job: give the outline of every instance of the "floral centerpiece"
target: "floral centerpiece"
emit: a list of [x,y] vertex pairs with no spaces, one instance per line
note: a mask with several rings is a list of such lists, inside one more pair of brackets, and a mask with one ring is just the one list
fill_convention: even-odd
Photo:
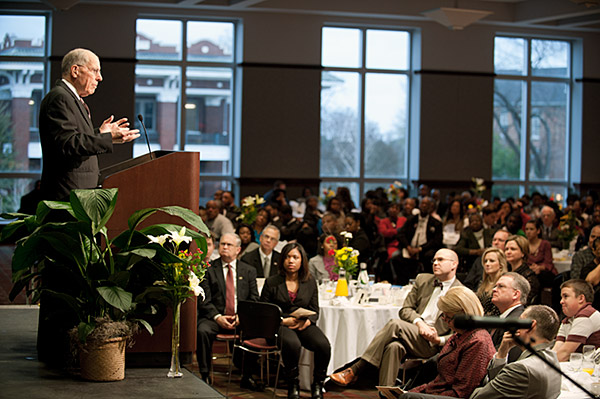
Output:
[[401,194],[402,183],[399,181],[394,181],[386,190],[386,192],[388,199],[391,203],[399,203],[401,199],[400,192]]
[[563,245],[563,249],[569,249],[569,244],[578,236],[579,232],[579,227],[581,223],[577,218],[572,210],[569,210],[569,212],[561,217],[559,221],[558,232],[558,237],[561,241]]
[[335,197],[336,193],[330,187],[323,189],[320,199],[321,204],[326,208],[331,198]]
[[335,257],[335,264],[334,272],[339,273],[342,268],[345,272],[346,278],[350,278],[351,276],[355,275],[358,268],[358,261],[359,251],[349,246],[349,242],[352,237],[352,233],[344,231],[339,234],[344,238],[344,246],[338,250],[334,250],[335,252],[334,259]]
[[182,375],[179,359],[179,346],[181,306],[188,298],[201,295],[204,300],[204,291],[200,286],[209,265],[204,259],[205,253],[201,250],[192,251],[188,249],[180,250],[181,244],[189,244],[192,240],[192,236],[185,236],[187,227],[183,226],[180,231],[169,231],[169,233],[158,236],[148,235],[149,243],[155,244],[165,251],[159,259],[162,260],[155,264],[160,278],[154,282],[154,286],[148,289],[144,295],[154,292],[162,296],[171,307],[173,312],[171,351],[171,365],[167,377],[181,377]]
[[241,214],[235,219],[243,223],[250,225],[255,221],[258,212],[259,206],[265,203],[264,198],[258,195],[253,196],[248,196],[242,199]]
[[472,189],[475,194],[476,197],[481,198],[481,197],[486,189],[485,183],[485,179],[478,177],[472,177]]

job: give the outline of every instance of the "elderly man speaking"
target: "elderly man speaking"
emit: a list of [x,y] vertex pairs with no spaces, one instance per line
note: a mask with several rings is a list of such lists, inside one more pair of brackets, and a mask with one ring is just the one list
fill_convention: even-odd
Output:
[[139,130],[130,130],[127,117],[114,122],[112,115],[104,121],[98,129],[93,127],[90,111],[83,98],[93,94],[102,78],[99,57],[89,50],[78,48],[71,51],[64,56],[61,68],[62,78],[40,103],[39,127],[43,158],[43,166],[41,184],[44,199],[55,200],[66,200],[71,190],[97,187],[99,178],[99,169],[97,155],[112,152],[114,143],[123,143],[131,141],[139,137]]

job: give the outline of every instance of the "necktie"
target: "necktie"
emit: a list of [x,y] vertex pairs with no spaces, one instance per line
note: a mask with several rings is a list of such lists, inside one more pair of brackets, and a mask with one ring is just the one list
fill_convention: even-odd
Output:
[[84,102],[83,98],[80,97],[80,100],[82,104],[86,110],[89,118],[91,119],[91,115],[90,110],[86,103]]
[[228,269],[226,283],[226,300],[225,315],[235,315],[235,290],[233,272],[232,268],[230,264],[227,265]]
[[270,266],[269,257],[267,256],[266,255],[263,259],[263,268],[264,278],[269,277],[268,273],[270,272]]

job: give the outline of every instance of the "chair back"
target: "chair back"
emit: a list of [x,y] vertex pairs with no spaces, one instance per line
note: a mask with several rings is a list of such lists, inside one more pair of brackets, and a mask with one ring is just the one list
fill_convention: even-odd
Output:
[[264,338],[268,340],[276,338],[279,329],[281,325],[282,313],[280,307],[274,304],[264,302],[238,301],[237,313],[239,318],[239,330],[243,339]]

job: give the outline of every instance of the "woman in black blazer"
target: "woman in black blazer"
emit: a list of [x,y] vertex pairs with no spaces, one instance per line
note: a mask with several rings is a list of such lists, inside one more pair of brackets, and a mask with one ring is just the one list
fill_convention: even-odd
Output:
[[[315,279],[309,273],[307,257],[302,246],[297,243],[289,243],[282,250],[279,265],[279,273],[266,279],[261,296],[261,301],[276,304],[282,309],[283,315],[282,325],[279,334],[282,340],[282,351],[283,361],[288,377],[288,399],[299,399],[299,373],[298,366],[302,346],[314,353],[314,361],[313,382],[311,386],[311,398],[316,399],[322,399],[323,384],[330,358],[331,349],[329,341],[322,331],[316,326],[319,310],[317,285]],[[289,315],[300,307],[316,312],[308,318],[298,319]]]

